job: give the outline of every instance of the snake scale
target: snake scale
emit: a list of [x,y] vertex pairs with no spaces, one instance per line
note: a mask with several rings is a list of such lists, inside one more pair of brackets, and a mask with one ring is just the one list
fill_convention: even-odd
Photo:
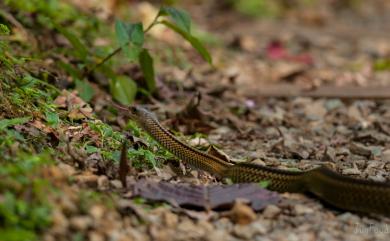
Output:
[[211,173],[220,178],[229,178],[234,182],[259,182],[265,180],[271,181],[267,189],[279,192],[288,192],[309,193],[313,194],[323,201],[341,209],[366,213],[372,213],[390,216],[390,184],[388,183],[353,178],[339,174],[324,166],[322,166],[306,171],[297,171],[283,170],[249,163],[231,164],[221,159],[200,151],[184,143],[179,140],[167,130],[163,128],[154,115],[141,107],[134,106],[127,109],[129,116],[158,142],[165,148],[177,157],[192,166]]

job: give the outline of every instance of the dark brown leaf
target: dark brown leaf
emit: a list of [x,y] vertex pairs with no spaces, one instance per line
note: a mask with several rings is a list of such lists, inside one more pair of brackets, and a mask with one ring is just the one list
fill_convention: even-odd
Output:
[[146,180],[140,180],[134,185],[133,189],[134,196],[140,196],[147,199],[155,201],[165,201],[170,203],[171,205],[199,209],[222,209],[231,208],[237,199],[246,200],[255,211],[262,210],[267,204],[276,204],[280,199],[278,194],[262,188],[258,185],[253,183],[249,184],[217,185],[210,186],[198,185],[175,184],[163,182],[154,182]]

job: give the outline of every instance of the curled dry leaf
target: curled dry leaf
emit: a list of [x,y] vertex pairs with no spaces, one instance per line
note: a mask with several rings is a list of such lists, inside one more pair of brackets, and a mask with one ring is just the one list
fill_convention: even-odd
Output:
[[253,210],[258,211],[262,209],[269,204],[274,204],[278,203],[280,199],[278,194],[262,188],[258,185],[253,183],[249,184],[217,185],[208,186],[202,185],[197,185],[175,184],[163,182],[154,182],[147,180],[139,180],[133,187],[133,192],[134,196],[140,196],[147,199],[155,201],[165,201],[175,206],[179,206],[198,209],[224,209],[232,207],[237,199],[244,200],[250,205]]
[[77,91],[70,92],[66,90],[63,90],[59,96],[54,100],[54,102],[58,107],[67,109],[68,111],[68,117],[71,119],[75,120],[87,118],[91,118],[93,110],[92,109],[86,102],[79,97],[77,95]]

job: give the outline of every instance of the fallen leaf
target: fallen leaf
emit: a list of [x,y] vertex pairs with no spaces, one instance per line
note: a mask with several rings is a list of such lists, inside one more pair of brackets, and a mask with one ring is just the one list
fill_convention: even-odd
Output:
[[147,180],[139,180],[133,187],[133,195],[138,196],[155,201],[165,201],[170,203],[171,205],[199,209],[224,209],[232,207],[237,199],[244,200],[250,205],[253,210],[258,211],[262,209],[269,204],[276,204],[280,199],[278,194],[262,188],[259,185],[251,183],[245,184],[221,185],[214,185],[210,186],[200,185],[175,184],[164,182],[154,182]]
[[77,91],[70,92],[66,90],[63,90],[59,96],[54,100],[54,104],[61,108],[64,108],[68,110],[68,116],[70,119],[77,120],[87,118],[91,118],[93,110],[92,109],[86,102],[79,97],[77,95]]

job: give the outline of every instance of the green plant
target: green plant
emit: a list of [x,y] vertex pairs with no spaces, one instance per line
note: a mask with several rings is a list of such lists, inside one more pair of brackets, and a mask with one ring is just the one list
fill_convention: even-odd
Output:
[[390,59],[380,59],[374,62],[374,70],[379,71],[383,71],[390,70]]
[[253,17],[272,17],[276,16],[281,13],[280,12],[281,10],[280,1],[276,1],[256,0],[247,0],[237,1],[231,0],[229,1],[237,11],[245,15]]
[[[135,97],[137,91],[139,90],[145,93],[152,93],[156,90],[155,73],[153,59],[148,49],[144,48],[145,36],[150,29],[159,24],[162,24],[174,31],[180,35],[191,44],[210,65],[212,62],[211,56],[207,50],[198,39],[191,34],[191,21],[190,17],[185,11],[176,9],[172,7],[161,7],[153,22],[144,30],[141,23],[125,23],[119,20],[115,22],[116,37],[119,44],[118,48],[108,55],[101,61],[89,69],[86,73],[89,73],[101,66],[122,50],[130,62],[138,62],[145,79],[147,89],[145,90],[138,89],[137,84],[130,77],[126,76],[113,77],[110,82],[110,89],[111,93],[116,100],[123,104],[131,104]],[[162,18],[169,15],[171,21]]]
[[52,163],[48,154],[32,155],[21,153],[14,158],[13,162],[1,162],[0,176],[2,180],[0,184],[0,240],[37,240],[37,234],[47,228],[51,223],[51,215],[50,217],[51,207],[47,199],[48,191],[53,190],[49,182],[41,177],[40,171],[43,166]]

